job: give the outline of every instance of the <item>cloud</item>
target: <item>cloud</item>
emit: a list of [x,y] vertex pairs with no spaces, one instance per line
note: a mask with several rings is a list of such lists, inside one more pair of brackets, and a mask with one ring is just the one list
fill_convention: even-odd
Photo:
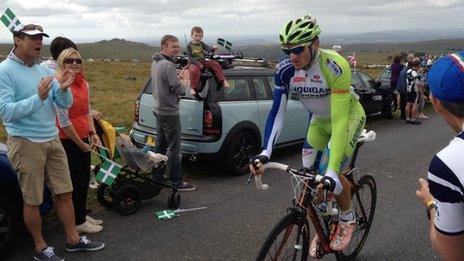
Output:
[[[353,33],[397,29],[420,28],[436,28],[453,27],[459,21],[464,10],[464,0],[389,0],[360,0],[356,1],[334,0],[315,1],[299,0],[218,0],[205,2],[197,0],[80,0],[63,0],[59,1],[45,0],[7,0],[0,3],[0,12],[9,7],[16,13],[22,22],[32,22],[42,24],[52,35],[60,33],[76,39],[96,39],[119,37],[128,39],[140,37],[157,37],[169,33],[181,36],[189,33],[192,26],[199,25],[204,27],[206,36],[231,35],[251,35],[276,34],[284,22],[307,13],[314,14],[325,33]],[[0,31],[0,40],[11,39],[4,27]]]

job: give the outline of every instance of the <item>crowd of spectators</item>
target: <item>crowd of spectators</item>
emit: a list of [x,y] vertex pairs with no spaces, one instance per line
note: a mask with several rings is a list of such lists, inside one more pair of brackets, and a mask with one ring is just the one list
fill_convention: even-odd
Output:
[[433,55],[427,55],[420,57],[416,57],[412,53],[407,55],[405,66],[401,62],[401,56],[399,55],[394,56],[393,62],[390,66],[391,73],[390,84],[392,90],[396,90],[397,94],[397,101],[400,111],[400,118],[411,124],[421,124],[421,120],[428,118],[423,112],[428,96],[429,90],[427,82],[427,73],[434,61]]

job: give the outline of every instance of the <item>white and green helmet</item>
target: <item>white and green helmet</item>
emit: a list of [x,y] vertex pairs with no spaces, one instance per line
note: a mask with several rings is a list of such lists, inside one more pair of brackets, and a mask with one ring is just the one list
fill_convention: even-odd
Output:
[[321,31],[319,26],[317,24],[315,18],[308,14],[296,19],[290,21],[282,26],[279,34],[279,38],[281,45],[294,45],[309,44],[317,38]]

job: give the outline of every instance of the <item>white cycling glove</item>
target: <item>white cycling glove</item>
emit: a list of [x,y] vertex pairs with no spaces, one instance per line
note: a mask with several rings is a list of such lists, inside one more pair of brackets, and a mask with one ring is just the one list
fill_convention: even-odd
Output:
[[329,177],[334,180],[335,184],[335,187],[333,193],[337,195],[338,195],[342,192],[343,188],[343,187],[338,177],[337,173],[330,169],[326,171],[325,177]]

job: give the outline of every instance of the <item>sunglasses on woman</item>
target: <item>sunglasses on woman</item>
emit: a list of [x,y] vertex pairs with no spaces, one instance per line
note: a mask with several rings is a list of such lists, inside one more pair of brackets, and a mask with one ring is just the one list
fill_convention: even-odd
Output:
[[300,45],[302,46],[290,47],[292,48],[286,47],[282,47],[282,51],[287,55],[293,54],[298,55],[304,51],[307,45]]
[[75,62],[77,64],[82,64],[83,60],[80,58],[66,58],[64,61],[65,64],[73,64]]

